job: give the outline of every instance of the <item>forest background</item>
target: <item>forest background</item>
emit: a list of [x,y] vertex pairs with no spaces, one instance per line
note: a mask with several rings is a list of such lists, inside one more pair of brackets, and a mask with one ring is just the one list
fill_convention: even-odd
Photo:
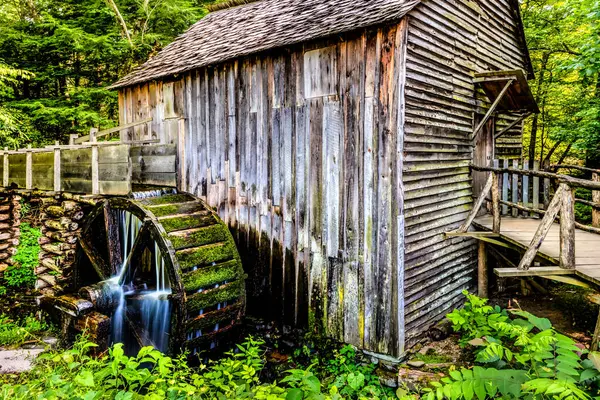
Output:
[[[59,141],[66,142],[71,133],[88,133],[91,127],[108,128],[117,125],[117,93],[106,88],[155,54],[205,15],[212,0],[3,0],[0,5],[0,147],[21,148],[29,144],[35,147]],[[600,0],[521,0],[521,9],[536,76],[532,89],[542,112],[526,120],[524,138],[524,157],[532,162],[558,163],[567,160],[600,169]]]

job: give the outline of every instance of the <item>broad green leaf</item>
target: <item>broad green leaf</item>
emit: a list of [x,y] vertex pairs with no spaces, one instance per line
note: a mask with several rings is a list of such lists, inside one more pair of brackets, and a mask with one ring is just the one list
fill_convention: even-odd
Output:
[[289,390],[286,396],[286,400],[302,400],[304,396],[303,390],[296,388],[294,389]]

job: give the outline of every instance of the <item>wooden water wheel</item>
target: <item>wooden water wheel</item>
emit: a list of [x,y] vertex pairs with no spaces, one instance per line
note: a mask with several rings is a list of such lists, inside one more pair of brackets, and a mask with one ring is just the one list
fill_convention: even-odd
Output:
[[[168,352],[174,354],[184,347],[193,353],[213,347],[239,323],[245,311],[245,277],[238,252],[229,229],[204,202],[188,194],[169,194],[139,199],[123,198],[109,199],[98,205],[88,217],[80,236],[74,283],[79,296],[91,302],[95,310],[112,317],[114,322],[117,303],[113,288],[127,280],[131,285],[124,296],[126,300],[125,321],[139,346],[156,345],[156,338],[150,335],[148,323],[141,316],[145,312],[138,304],[144,292],[168,285],[169,294],[162,293],[162,300],[169,300],[170,318],[163,332],[168,342]],[[159,257],[164,265],[159,270]]]

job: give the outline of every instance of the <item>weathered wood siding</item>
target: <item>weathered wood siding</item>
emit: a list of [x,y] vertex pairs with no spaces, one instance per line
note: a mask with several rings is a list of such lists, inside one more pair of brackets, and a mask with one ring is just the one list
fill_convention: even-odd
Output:
[[[120,95],[122,125],[152,114],[157,122],[138,133],[143,137],[168,138],[173,131],[169,118],[185,117],[184,135],[179,138],[180,188],[206,198],[233,230],[248,274],[250,310],[290,325],[322,327],[333,337],[376,352],[398,355],[403,351],[402,272],[403,244],[401,181],[402,167],[401,103],[407,28],[403,23],[360,32],[242,59],[188,73],[178,80],[126,88]],[[166,140],[175,144],[175,135]]]
[[[476,92],[472,76],[476,72],[525,68],[525,58],[519,38],[516,16],[508,0],[481,1],[453,0],[426,0],[410,13],[407,62],[404,179],[406,230],[405,268],[406,338],[409,345],[430,325],[456,306],[462,301],[461,289],[474,289],[477,254],[473,241],[460,239],[445,240],[443,233],[459,227],[472,207],[472,188],[468,165],[472,159],[473,149],[467,137],[473,130],[474,113],[484,114],[488,105]],[[520,153],[520,145],[518,151],[506,149],[509,143],[513,146],[520,142],[519,129],[513,135],[509,135],[496,145],[502,155]]]

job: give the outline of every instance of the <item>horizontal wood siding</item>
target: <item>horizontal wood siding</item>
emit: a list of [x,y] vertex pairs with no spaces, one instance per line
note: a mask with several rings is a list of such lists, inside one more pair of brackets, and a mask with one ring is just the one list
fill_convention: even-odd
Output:
[[[229,225],[234,233],[248,276],[249,310],[291,326],[308,326],[325,330],[330,336],[376,352],[398,355],[402,352],[401,334],[402,268],[398,248],[401,244],[401,159],[398,155],[399,100],[401,96],[400,76],[403,69],[406,31],[403,23],[237,60],[187,73],[177,81],[125,89],[121,92],[122,116],[126,122],[148,115],[137,111],[137,107],[146,107],[145,92],[149,92],[149,113],[164,112],[164,130],[170,133],[169,118],[185,117],[184,138],[179,140],[180,188],[206,199]],[[134,176],[141,171],[140,162],[133,156]],[[153,98],[162,99],[164,106],[160,108]]]
[[[420,334],[429,326],[462,301],[461,289],[473,289],[477,257],[475,243],[461,239],[444,240],[444,233],[458,227],[465,219],[472,206],[471,179],[468,166],[472,159],[473,149],[467,137],[473,130],[474,113],[484,114],[489,106],[488,101],[478,94],[473,83],[473,73],[486,71],[525,68],[525,58],[518,39],[517,20],[508,0],[477,2],[462,0],[426,0],[410,13],[407,62],[406,101],[406,118],[404,142],[405,235],[405,267],[406,337],[408,345],[414,344]],[[498,145],[499,153],[520,156],[520,131],[517,127],[514,133],[506,136]],[[499,129],[508,124],[500,117]]]

